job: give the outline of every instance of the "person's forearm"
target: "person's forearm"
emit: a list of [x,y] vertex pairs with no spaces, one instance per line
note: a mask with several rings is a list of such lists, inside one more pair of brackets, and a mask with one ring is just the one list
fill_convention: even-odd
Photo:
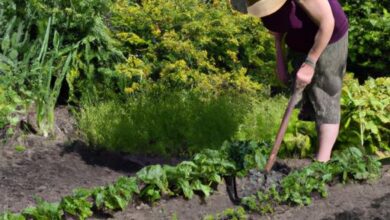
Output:
[[308,54],[308,56],[312,61],[316,62],[319,58],[329,42],[333,33],[335,23],[331,7],[328,1],[318,0],[297,0],[298,4],[306,11],[313,21],[318,27],[318,30],[312,47]]
[[328,19],[330,20],[325,20],[320,23],[319,28],[315,37],[315,40],[313,45],[311,49],[308,54],[308,57],[314,61],[315,62],[318,60],[324,50],[327,46],[331,38],[333,32],[334,26],[334,19]]

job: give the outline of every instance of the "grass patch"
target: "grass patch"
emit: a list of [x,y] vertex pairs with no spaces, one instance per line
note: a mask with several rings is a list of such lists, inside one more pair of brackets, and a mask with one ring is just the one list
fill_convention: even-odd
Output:
[[251,103],[247,96],[239,94],[227,94],[209,98],[204,98],[190,92],[178,91],[169,91],[157,95],[146,93],[129,98],[126,102],[112,101],[91,105],[86,105],[81,112],[79,118],[80,129],[91,145],[100,148],[128,153],[143,154],[173,155],[192,154],[206,148],[218,148],[226,140],[231,138],[236,132],[250,108]]

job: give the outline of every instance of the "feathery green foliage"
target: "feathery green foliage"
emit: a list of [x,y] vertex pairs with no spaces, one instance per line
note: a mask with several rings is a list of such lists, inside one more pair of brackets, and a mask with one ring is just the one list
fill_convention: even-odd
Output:
[[245,95],[238,94],[232,95],[228,94],[206,99],[190,92],[165,90],[157,94],[149,93],[128,98],[125,104],[115,101],[93,105],[86,105],[80,113],[79,124],[81,130],[91,145],[100,148],[136,154],[185,155],[196,153],[205,148],[218,148],[226,140],[231,138],[236,131],[244,116],[250,110],[250,102]]

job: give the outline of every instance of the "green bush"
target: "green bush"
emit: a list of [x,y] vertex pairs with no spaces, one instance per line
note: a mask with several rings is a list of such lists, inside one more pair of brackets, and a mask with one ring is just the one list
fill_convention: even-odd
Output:
[[193,93],[182,91],[165,91],[156,94],[152,92],[139,94],[128,99],[126,103],[115,101],[107,102],[94,105],[86,105],[81,112],[79,121],[81,130],[91,145],[115,151],[140,154],[162,154],[176,155],[192,153],[207,147],[215,148],[220,147],[223,141],[233,136],[249,107],[248,98],[244,95],[223,95],[205,99]]
[[[1,2],[0,13],[0,17],[4,23],[9,24],[14,18],[18,22],[24,24],[24,30],[28,34],[25,40],[28,51],[39,53],[40,47],[30,47],[35,41],[44,39],[49,17],[52,17],[50,28],[57,31],[62,41],[60,50],[77,50],[76,56],[73,58],[70,70],[70,74],[67,74],[66,79],[69,89],[69,100],[77,103],[81,99],[92,101],[102,99],[102,97],[112,97],[115,90],[117,81],[111,74],[115,64],[124,60],[122,53],[116,48],[117,42],[111,37],[111,32],[104,22],[110,11],[111,1],[97,0],[67,1],[29,0],[25,1],[17,0],[6,0]],[[0,37],[5,33],[3,28],[0,32]],[[51,32],[49,38],[53,39],[54,32]],[[22,55],[24,51],[16,51]],[[28,77],[28,72],[22,76]],[[54,46],[49,46],[48,51]]]
[[[336,143],[335,148],[343,149],[349,146],[360,146],[365,152],[370,154],[390,151],[389,145],[390,141],[390,78],[386,77],[374,79],[369,79],[362,85],[349,74],[345,77],[341,100],[341,117],[340,134]],[[285,97],[278,97],[270,99],[259,99],[254,101],[250,112],[245,116],[244,120],[235,136],[236,139],[243,140],[255,140],[259,141],[264,140],[273,143],[287,105],[287,101]],[[317,136],[314,122],[306,122],[298,120],[298,114],[299,110],[295,110],[292,115],[279,153],[280,157],[289,157],[294,156],[305,157],[310,155],[316,151]]]
[[348,16],[350,25],[349,36],[349,70],[356,73],[370,76],[383,75],[389,70],[390,56],[390,14],[388,11],[390,7],[389,1],[378,1],[350,0],[342,0],[341,3]]
[[178,88],[196,90],[201,92],[218,91],[228,88],[244,92],[261,90],[260,82],[270,83],[274,78],[274,49],[273,42],[269,35],[261,25],[259,20],[233,11],[225,1],[216,1],[212,4],[205,4],[198,0],[158,0],[142,1],[142,5],[122,0],[116,3],[112,11],[111,24],[117,38],[122,44],[121,49],[128,58],[127,62],[117,66],[117,75],[123,79],[123,90],[127,88],[128,93],[141,88],[143,84],[158,83],[168,88]]
[[368,153],[375,153],[379,151],[390,151],[389,145],[390,141],[390,78],[388,77],[373,79],[372,78],[367,80],[364,85],[360,85],[351,75],[346,78],[341,100],[342,112],[342,118],[340,134],[338,141],[340,145],[349,145],[353,144],[362,148],[366,149]]
[[[380,156],[384,153],[390,151],[389,145],[390,141],[390,78],[386,77],[366,80],[364,84],[360,85],[357,79],[354,79],[352,75],[348,74],[345,78],[341,98],[341,112],[340,133],[335,145],[335,149],[343,149],[350,146],[359,146],[362,151],[369,154],[377,154]],[[298,121],[297,116],[298,111],[295,111],[290,120],[288,127],[279,156],[292,156],[297,155],[304,157],[314,153],[316,149],[317,137],[314,123]]]

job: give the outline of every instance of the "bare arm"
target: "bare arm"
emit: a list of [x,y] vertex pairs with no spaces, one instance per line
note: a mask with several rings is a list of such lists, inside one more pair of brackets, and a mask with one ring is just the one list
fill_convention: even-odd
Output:
[[[308,54],[308,58],[312,60],[315,64],[319,58],[324,50],[327,46],[333,33],[334,28],[335,24],[334,17],[328,0],[298,0],[298,3],[318,26],[318,30],[315,37],[313,46],[312,47]],[[313,66],[303,63],[297,74],[296,86],[301,88],[304,87],[310,83],[312,79],[314,74],[314,70]]]
[[330,4],[329,4],[328,0],[298,0],[298,3],[306,12],[317,25],[319,29],[315,37],[314,44],[309,52],[308,56],[316,62],[328,44],[332,35],[335,24],[333,15]]

